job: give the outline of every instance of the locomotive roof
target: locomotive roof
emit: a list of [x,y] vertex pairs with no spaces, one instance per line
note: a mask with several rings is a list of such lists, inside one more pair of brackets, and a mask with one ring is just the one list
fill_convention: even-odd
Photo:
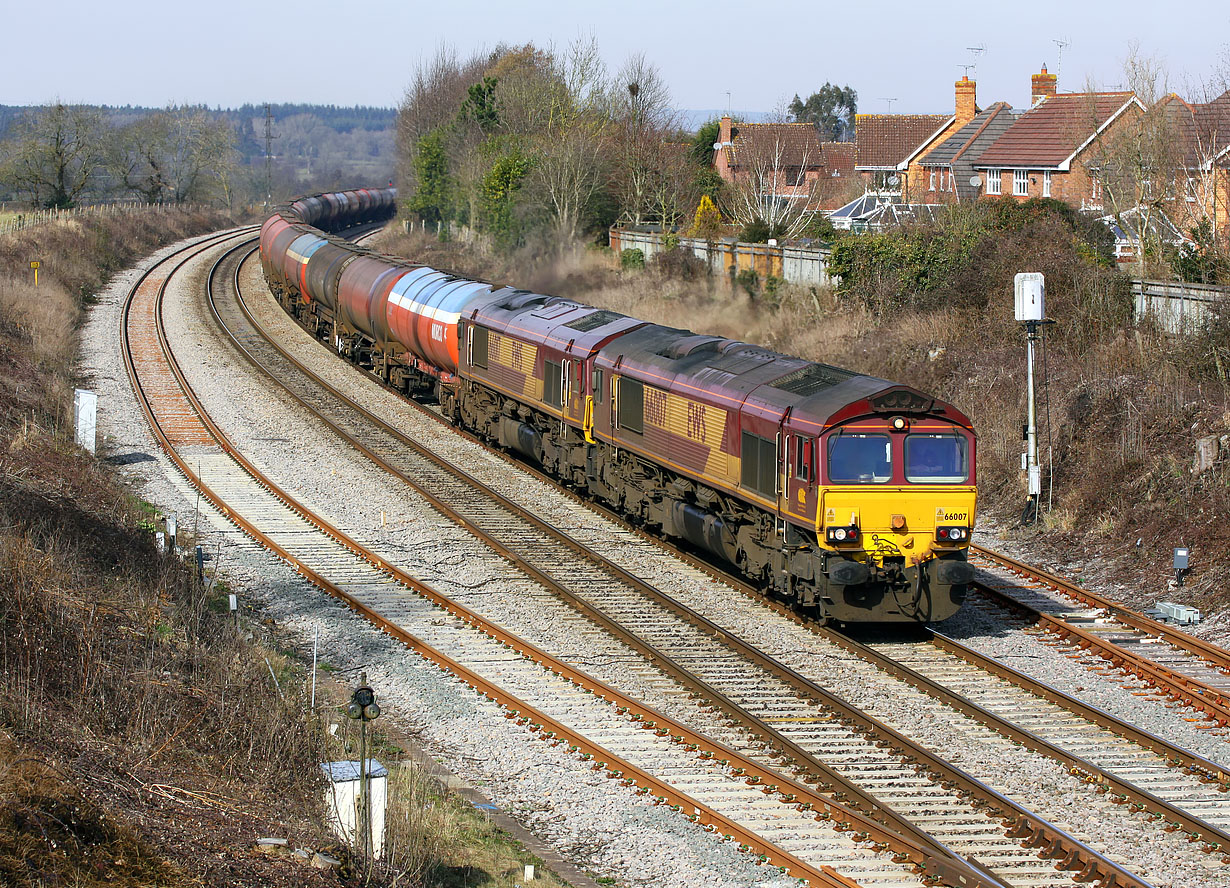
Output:
[[618,337],[602,349],[601,363],[611,367],[619,360],[619,371],[653,385],[672,389],[677,380],[681,388],[691,389],[691,395],[731,408],[748,409],[769,416],[778,416],[791,407],[795,418],[809,416],[821,422],[852,401],[893,386],[887,381],[765,349],[745,342],[656,325],[648,325]]
[[588,355],[601,343],[623,332],[643,326],[646,322],[613,311],[598,309],[566,298],[549,296],[505,287],[497,291],[489,302],[477,306],[471,314],[475,321],[498,331],[544,343],[557,350],[576,356]]

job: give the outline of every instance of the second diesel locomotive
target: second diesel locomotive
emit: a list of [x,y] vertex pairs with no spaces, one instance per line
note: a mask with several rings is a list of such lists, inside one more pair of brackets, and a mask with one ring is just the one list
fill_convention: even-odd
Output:
[[973,573],[966,557],[975,514],[975,435],[968,419],[955,407],[908,386],[781,354],[747,343],[660,326],[570,300],[465,279],[356,246],[321,232],[372,218],[393,205],[388,191],[362,202],[351,193],[310,197],[278,210],[261,228],[261,255],[267,281],[288,310],[343,355],[404,392],[434,397],[452,421],[537,463],[567,485],[605,503],[634,522],[717,555],[769,592],[834,623],[922,622],[946,619],[960,607]]

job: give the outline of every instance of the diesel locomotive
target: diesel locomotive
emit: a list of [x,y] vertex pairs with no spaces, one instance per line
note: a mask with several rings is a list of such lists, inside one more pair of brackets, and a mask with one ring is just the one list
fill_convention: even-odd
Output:
[[766,592],[834,623],[941,621],[958,611],[973,575],[966,556],[975,518],[976,437],[969,420],[957,408],[912,387],[777,353],[748,343],[658,325],[567,299],[467,279],[357,246],[330,232],[392,215],[396,194],[390,189],[313,196],[278,209],[261,227],[260,248],[264,274],[274,294],[301,323],[347,358],[408,395],[435,398],[449,420],[539,465],[562,483],[616,510],[638,525],[690,544],[734,566]]

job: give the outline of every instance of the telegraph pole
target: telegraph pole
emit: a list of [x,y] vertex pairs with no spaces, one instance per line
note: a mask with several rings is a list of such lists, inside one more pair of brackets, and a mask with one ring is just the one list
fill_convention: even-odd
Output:
[[272,207],[272,183],[271,171],[272,149],[272,120],[271,107],[270,103],[265,103],[265,162],[266,194],[265,209],[267,213]]

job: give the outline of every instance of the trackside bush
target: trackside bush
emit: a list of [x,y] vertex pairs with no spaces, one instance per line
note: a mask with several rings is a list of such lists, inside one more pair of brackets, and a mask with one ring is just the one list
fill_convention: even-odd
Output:
[[629,248],[621,251],[620,258],[621,269],[632,270],[643,269],[645,266],[645,256],[643,251],[637,248]]

